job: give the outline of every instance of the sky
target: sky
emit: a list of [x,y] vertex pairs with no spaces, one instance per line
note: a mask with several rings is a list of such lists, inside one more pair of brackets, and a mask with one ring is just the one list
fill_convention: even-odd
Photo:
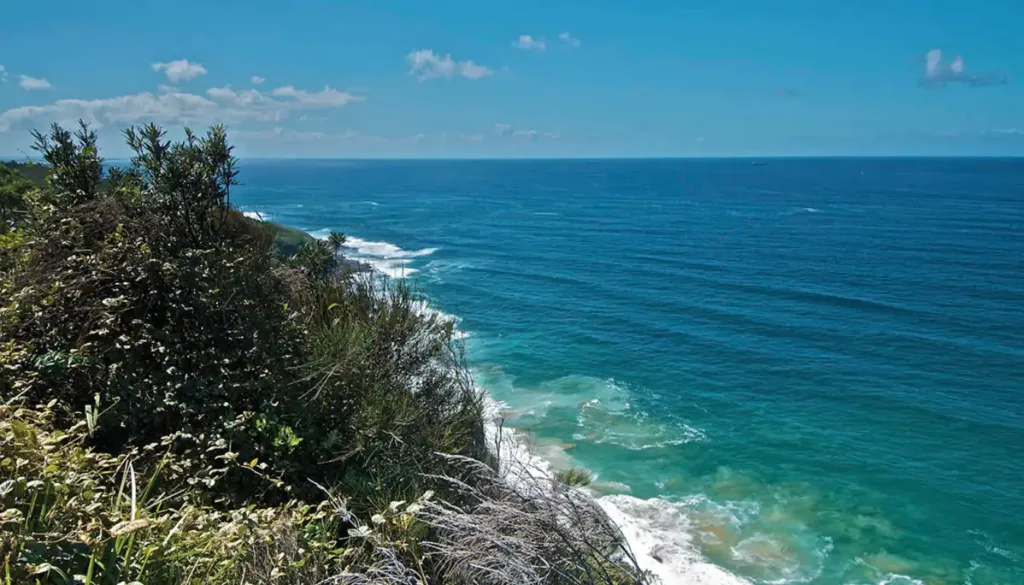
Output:
[[1024,6],[1017,0],[969,3],[947,0],[856,1],[852,2],[733,0],[711,2],[627,0],[521,0],[514,2],[435,0],[153,1],[5,0],[0,16],[0,156],[23,158],[30,152],[30,129],[87,120],[98,132],[107,158],[126,156],[120,131],[134,124],[157,122],[179,136],[184,125],[196,130],[223,122],[241,157],[532,158],[561,157],[656,157],[913,155],[1024,156]]

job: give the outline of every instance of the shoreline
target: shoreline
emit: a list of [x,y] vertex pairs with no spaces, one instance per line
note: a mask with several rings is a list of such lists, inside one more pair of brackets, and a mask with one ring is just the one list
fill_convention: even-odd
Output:
[[[627,494],[603,495],[588,486],[578,489],[592,500],[619,530],[641,569],[655,576],[662,585],[751,585],[748,581],[704,559],[687,528],[685,517],[678,507],[683,505],[659,498],[641,499]],[[503,424],[508,405],[497,400],[474,376],[473,384],[484,394],[488,406],[484,423],[489,443],[500,461],[508,461],[498,473],[508,481],[513,481],[508,475],[509,468],[525,469],[542,474],[545,480],[555,481],[556,464],[535,453],[528,437],[522,430]],[[346,266],[356,268],[355,272],[379,275],[392,280],[403,280],[416,273],[416,269],[402,270],[415,258],[427,256],[437,250],[433,248],[408,252],[387,242],[371,242],[350,236],[339,254]],[[434,313],[452,325],[453,340],[461,341],[470,335],[457,327],[461,319],[430,306],[428,299],[423,298],[422,311]],[[325,239],[328,232],[322,229],[304,232],[313,238]],[[366,258],[368,250],[379,252],[384,258]],[[357,258],[345,256],[345,251],[356,252]],[[665,518],[671,519],[665,526],[658,522]]]

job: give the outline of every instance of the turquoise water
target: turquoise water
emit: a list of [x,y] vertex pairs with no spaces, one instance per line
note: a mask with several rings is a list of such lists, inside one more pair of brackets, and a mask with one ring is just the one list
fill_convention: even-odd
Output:
[[506,405],[507,423],[530,437],[536,452],[557,467],[584,466],[598,474],[595,489],[646,561],[680,582],[868,584],[1024,584],[1024,163],[1010,160],[847,160],[777,160],[760,167],[741,160],[428,162],[246,161],[235,201],[240,207],[316,233],[333,228],[351,235],[348,253],[416,285],[438,309],[457,317],[479,383]]

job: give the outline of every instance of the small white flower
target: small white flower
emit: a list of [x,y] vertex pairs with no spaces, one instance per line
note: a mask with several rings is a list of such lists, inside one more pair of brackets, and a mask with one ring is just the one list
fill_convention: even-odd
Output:
[[405,501],[392,501],[389,507],[392,512],[396,512],[399,508],[405,504]]
[[387,521],[386,520],[384,516],[380,514],[375,514],[377,515],[372,516],[371,520],[374,524],[378,525],[383,524]]
[[372,529],[365,525],[355,529],[351,529],[348,531],[348,535],[353,538],[368,538],[372,533]]

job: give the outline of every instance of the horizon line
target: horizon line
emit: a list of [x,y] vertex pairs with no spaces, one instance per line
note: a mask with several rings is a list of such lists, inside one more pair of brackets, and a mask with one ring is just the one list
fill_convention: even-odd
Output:
[[[436,157],[418,156],[371,157],[361,156],[249,156],[241,155],[235,157],[240,161],[358,161],[362,162],[373,161],[409,162],[418,161],[455,162],[492,162],[515,161],[529,162],[554,161],[623,161],[660,160],[771,161],[796,160],[922,160],[927,159],[950,160],[1024,160],[1024,154],[981,155],[977,154],[844,154],[804,155],[721,155],[703,156],[675,155],[639,155],[523,157],[486,157],[440,156]],[[41,163],[41,159],[26,157],[23,152],[19,157],[0,155],[0,163],[9,162],[26,162]],[[122,162],[131,160],[127,157],[111,157],[103,160],[113,162]]]

